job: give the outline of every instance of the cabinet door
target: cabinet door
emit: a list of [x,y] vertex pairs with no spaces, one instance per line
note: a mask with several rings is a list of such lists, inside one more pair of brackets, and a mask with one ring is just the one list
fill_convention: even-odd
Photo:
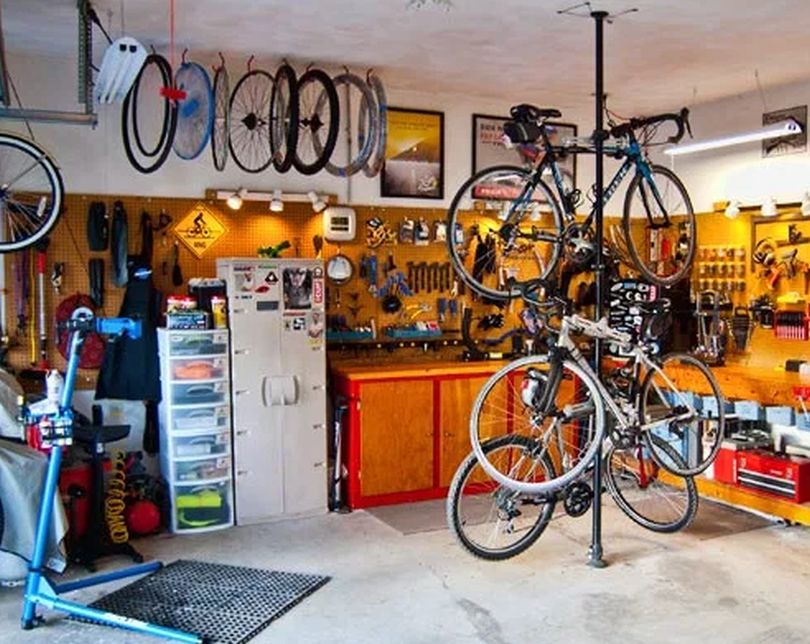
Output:
[[[457,468],[462,461],[471,451],[469,427],[471,413],[476,397],[488,379],[487,375],[478,377],[445,379],[440,384],[440,425],[439,429],[441,450],[440,455],[440,486],[444,487],[449,486]],[[489,424],[486,435],[501,435],[506,433],[507,410],[504,409],[502,426]],[[506,385],[502,381],[490,395],[506,400]]]
[[433,487],[433,382],[429,380],[406,380],[363,384],[360,389],[360,420],[361,462],[360,475],[361,495],[366,496],[429,489]]

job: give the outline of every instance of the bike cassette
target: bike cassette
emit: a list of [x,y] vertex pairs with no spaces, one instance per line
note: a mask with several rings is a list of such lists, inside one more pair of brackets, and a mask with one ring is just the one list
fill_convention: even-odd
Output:
[[579,517],[583,515],[590,509],[593,497],[593,493],[591,487],[587,483],[581,482],[576,482],[566,487],[563,502],[564,508],[567,514],[572,517]]
[[589,264],[594,256],[595,250],[595,246],[593,238],[593,232],[590,227],[578,224],[571,224],[565,228],[563,236],[564,250],[566,257],[578,266],[583,267]]

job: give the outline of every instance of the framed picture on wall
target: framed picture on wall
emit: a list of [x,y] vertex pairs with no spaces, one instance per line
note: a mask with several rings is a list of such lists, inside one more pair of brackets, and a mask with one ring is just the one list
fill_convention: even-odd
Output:
[[[510,119],[506,117],[478,114],[472,114],[472,172],[475,173],[485,168],[497,165],[512,165],[523,166],[525,162],[525,157],[535,151],[533,146],[526,146],[523,152],[516,147],[509,148],[504,145],[503,138],[503,125]],[[565,139],[577,136],[577,126],[573,124],[547,122],[550,132],[551,144],[559,145]],[[568,155],[559,162],[563,174],[568,176],[572,188],[576,188],[576,155]]]
[[433,199],[442,199],[444,195],[444,117],[443,112],[389,107],[387,111],[387,137],[384,164],[381,175],[381,196]]

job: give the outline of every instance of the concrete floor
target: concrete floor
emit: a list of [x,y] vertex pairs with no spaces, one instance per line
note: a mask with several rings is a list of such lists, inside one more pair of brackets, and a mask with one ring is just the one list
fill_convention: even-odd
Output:
[[[169,561],[180,557],[249,566],[332,575],[332,581],[264,630],[253,642],[398,642],[421,643],[448,642],[497,644],[514,643],[596,642],[629,644],[658,642],[795,643],[810,641],[810,528],[775,526],[711,538],[698,534],[655,535],[636,527],[606,500],[603,543],[610,567],[598,571],[584,565],[589,536],[590,518],[556,520],[533,548],[518,558],[499,563],[480,562],[463,551],[445,529],[405,536],[367,513],[335,514],[193,536],[151,538],[137,545],[145,555]],[[74,624],[51,615],[46,625],[26,633],[19,630],[20,589],[0,589],[0,643],[152,642],[157,640],[102,627]],[[85,601],[110,590],[99,591],[75,595]]]

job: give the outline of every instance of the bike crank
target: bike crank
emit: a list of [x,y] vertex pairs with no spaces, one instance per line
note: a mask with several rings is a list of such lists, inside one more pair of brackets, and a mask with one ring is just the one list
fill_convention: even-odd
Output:
[[583,515],[590,509],[593,498],[593,492],[591,486],[584,482],[574,482],[565,489],[563,501],[564,508],[567,514],[572,517],[579,517]]

